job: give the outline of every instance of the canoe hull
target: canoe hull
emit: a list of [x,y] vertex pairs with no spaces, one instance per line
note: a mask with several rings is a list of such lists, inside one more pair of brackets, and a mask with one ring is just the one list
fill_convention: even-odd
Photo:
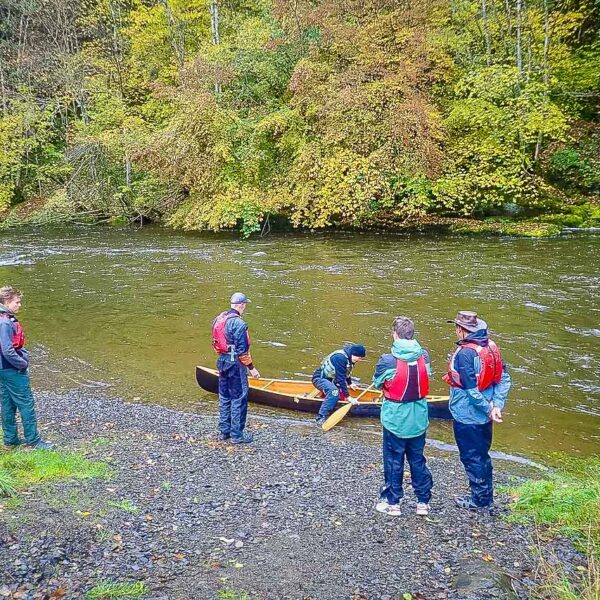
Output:
[[[320,411],[322,403],[322,398],[308,398],[306,393],[298,394],[284,393],[280,390],[263,389],[253,386],[253,380],[250,378],[248,399],[252,402],[268,406],[316,414]],[[210,393],[218,394],[218,371],[197,365],[196,370],[196,379],[199,386]],[[348,416],[378,418],[380,414],[380,401],[361,401],[353,407]],[[450,419],[447,396],[437,399],[428,401],[429,418]],[[290,388],[300,388],[309,391],[315,388],[308,382],[300,382],[277,380],[279,387],[284,387],[288,383]],[[342,407],[344,403],[338,403],[336,408]],[[373,397],[378,394],[372,393]],[[357,391],[359,395],[362,390]]]

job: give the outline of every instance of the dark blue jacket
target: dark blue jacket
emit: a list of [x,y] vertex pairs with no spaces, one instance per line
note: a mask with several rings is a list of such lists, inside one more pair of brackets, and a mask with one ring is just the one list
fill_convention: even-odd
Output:
[[349,391],[348,387],[352,382],[350,373],[354,365],[351,360],[349,348],[344,348],[341,352],[337,351],[329,355],[323,362],[325,362],[328,358],[334,368],[334,372],[333,376],[328,376],[323,370],[323,364],[315,370],[313,377],[324,378],[331,380],[342,393],[344,396],[349,397]]
[[[16,325],[9,319],[4,317],[0,317],[0,368],[5,369],[9,368],[21,370],[28,368],[29,358],[29,352],[24,348],[16,350],[13,345],[13,337],[16,332]],[[14,314],[0,304],[0,312],[7,314],[14,318]]]

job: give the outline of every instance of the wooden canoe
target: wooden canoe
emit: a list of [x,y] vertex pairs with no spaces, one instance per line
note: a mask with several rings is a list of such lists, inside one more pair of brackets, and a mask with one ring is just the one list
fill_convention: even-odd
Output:
[[[260,378],[260,379],[249,378],[249,401],[277,408],[283,408],[317,414],[322,404],[319,391],[315,389],[310,381]],[[379,417],[381,404],[381,392],[377,390],[370,390],[365,392],[365,388],[350,392],[352,396],[357,397],[362,394],[357,405],[351,409],[350,416],[363,417]],[[218,372],[214,369],[201,366],[196,366],[196,379],[199,386],[203,389],[214,394],[218,394]],[[448,407],[448,396],[428,396],[429,418],[451,419]],[[338,402],[336,408],[340,407],[346,402]]]

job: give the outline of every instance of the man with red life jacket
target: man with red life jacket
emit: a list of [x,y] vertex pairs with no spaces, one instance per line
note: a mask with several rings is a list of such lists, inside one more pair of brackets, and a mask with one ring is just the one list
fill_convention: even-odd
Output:
[[38,431],[34,400],[30,385],[28,370],[29,362],[29,354],[24,347],[25,337],[22,327],[15,315],[21,309],[22,293],[14,287],[2,287],[0,291],[0,402],[4,445],[8,448],[15,448],[23,443],[18,434],[16,419],[16,412],[20,412],[24,436],[24,441],[28,446],[38,449],[48,450],[53,448],[53,444],[43,441]]
[[356,362],[363,360],[366,355],[366,349],[364,345],[358,344],[352,344],[330,353],[322,362],[313,374],[312,383],[323,394],[324,398],[316,420],[317,425],[321,426],[335,407],[338,401],[342,401],[347,399],[351,402],[356,403],[350,396],[349,389],[356,389],[351,379],[351,372]]
[[472,311],[460,311],[455,319],[446,322],[454,324],[459,346],[451,356],[447,373],[443,379],[451,386],[449,407],[454,419],[453,428],[461,459],[469,481],[472,494],[454,499],[459,507],[473,510],[490,507],[493,503],[493,474],[492,463],[489,453],[492,441],[493,422],[502,423],[502,414],[512,382],[497,346],[489,337],[486,323]]
[[383,428],[383,446],[384,480],[376,510],[391,516],[401,515],[399,506],[404,496],[403,487],[404,464],[405,456],[409,464],[413,489],[417,498],[417,514],[423,516],[428,515],[433,481],[424,454],[426,435],[429,423],[426,397],[429,391],[429,377],[431,373],[429,354],[414,338],[414,322],[407,317],[399,316],[394,319],[392,326],[393,343],[390,354],[382,355],[375,368],[373,383],[376,388],[384,390],[380,417]]
[[244,430],[246,422],[248,398],[248,370],[255,379],[260,377],[259,371],[254,367],[250,353],[250,340],[248,332],[248,327],[241,317],[250,301],[244,294],[239,292],[233,294],[230,300],[231,308],[217,316],[213,322],[212,331],[212,345],[218,355],[217,366],[219,373],[219,439],[223,441],[231,438],[231,442],[235,444],[244,443],[251,443],[253,439],[252,435]]

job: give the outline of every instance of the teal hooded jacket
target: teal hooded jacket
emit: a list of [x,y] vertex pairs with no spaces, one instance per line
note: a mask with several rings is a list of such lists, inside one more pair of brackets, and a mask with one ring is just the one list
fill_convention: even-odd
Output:
[[[400,403],[390,401],[383,398],[380,419],[383,427],[395,435],[402,438],[411,438],[419,436],[426,432],[429,424],[427,400],[423,399],[413,402]],[[408,362],[415,362],[420,356],[424,356],[429,375],[432,375],[429,355],[427,351],[421,347],[417,340],[398,339],[393,342],[391,353],[382,355],[377,364],[373,378],[373,385],[378,389],[382,389],[384,382],[393,379],[396,373],[396,359]]]

